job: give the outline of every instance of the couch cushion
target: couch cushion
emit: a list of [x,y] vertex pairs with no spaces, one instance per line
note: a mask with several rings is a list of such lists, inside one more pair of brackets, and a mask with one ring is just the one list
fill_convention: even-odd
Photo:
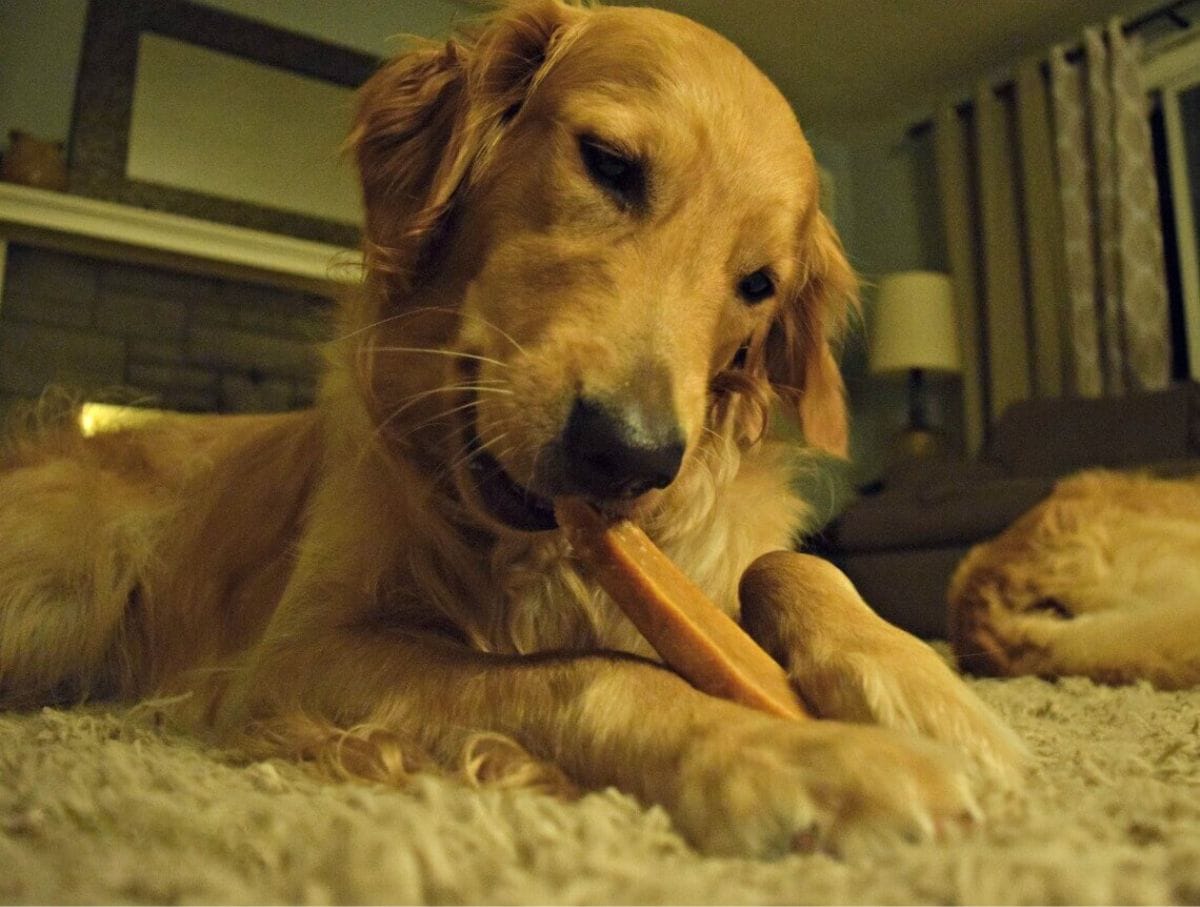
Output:
[[1090,399],[1032,400],[1013,404],[995,424],[985,458],[1016,476],[1041,476],[1060,475],[1095,466],[1127,468],[1170,459],[1184,460],[1200,452],[1193,439],[1200,409],[1200,392],[1196,384],[1184,383],[1162,391],[1118,398]]
[[990,473],[982,470],[965,470],[959,478],[939,476],[922,485],[890,486],[877,495],[863,497],[847,508],[826,532],[835,550],[846,552],[897,550],[949,544],[969,545],[998,534],[1014,520],[1049,494],[1055,481],[1054,477],[983,478]]

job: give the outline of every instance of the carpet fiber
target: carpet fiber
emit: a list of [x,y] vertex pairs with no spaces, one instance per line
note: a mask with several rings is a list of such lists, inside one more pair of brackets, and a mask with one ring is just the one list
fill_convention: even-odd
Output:
[[821,855],[791,857],[772,863],[699,857],[675,835],[665,814],[610,791],[567,804],[525,791],[475,790],[428,776],[405,791],[317,781],[291,764],[239,764],[156,725],[152,713],[88,709],[0,714],[0,900],[5,902],[300,903],[356,902],[499,903],[1195,903],[1200,900],[1200,690],[1166,694],[1144,686],[1110,689],[1072,678],[1056,683],[1019,679],[972,682],[1029,743],[1036,761],[1025,795],[992,803],[993,819],[983,830],[943,846],[902,844],[845,861]]

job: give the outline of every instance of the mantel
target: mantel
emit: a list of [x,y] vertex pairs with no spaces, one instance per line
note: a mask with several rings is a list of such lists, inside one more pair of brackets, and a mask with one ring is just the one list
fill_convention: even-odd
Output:
[[5,241],[49,247],[77,253],[286,286],[329,294],[360,279],[359,254],[356,250],[177,215],[127,206],[58,192],[0,183],[0,262]]

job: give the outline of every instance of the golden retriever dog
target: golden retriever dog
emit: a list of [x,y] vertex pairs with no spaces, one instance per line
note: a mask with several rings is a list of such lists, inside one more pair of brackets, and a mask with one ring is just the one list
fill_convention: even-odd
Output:
[[[665,808],[694,845],[712,852],[764,855],[811,843],[832,848],[879,836],[929,837],[976,816],[974,779],[1006,775],[1021,747],[929,648],[885,624],[857,600],[844,607],[797,589],[795,613],[776,622],[775,648],[820,721],[786,721],[699,693],[664,666],[572,554],[550,502],[569,494],[635,520],[726,612],[737,614],[739,576],[761,554],[790,547],[807,511],[791,487],[797,448],[764,435],[772,407],[797,418],[810,448],[844,454],[847,420],[833,346],[855,296],[855,280],[829,222],[818,209],[817,167],[788,102],[733,44],[684,18],[653,9],[585,8],[553,0],[511,3],[467,35],[439,46],[419,46],[385,66],[364,86],[349,142],[365,198],[365,286],[345,301],[315,410],[274,416],[171,416],[145,427],[81,438],[71,429],[28,431],[9,447],[0,480],[0,695],[8,704],[182,695],[187,719],[254,754],[309,760],[331,772],[394,782],[427,765],[483,781],[618,788]],[[814,589],[841,576],[813,557]]]
[[962,666],[979,674],[1084,675],[1103,683],[1126,683],[1144,679],[1165,690],[1200,684],[1200,478],[1177,479],[1095,470],[1060,481],[1052,494],[997,538],[973,548],[955,573],[950,589],[952,643]]

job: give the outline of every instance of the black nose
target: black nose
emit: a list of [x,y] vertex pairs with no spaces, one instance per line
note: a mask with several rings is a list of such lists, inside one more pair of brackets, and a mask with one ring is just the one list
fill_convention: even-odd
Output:
[[635,497],[651,489],[667,487],[678,472],[685,448],[674,418],[652,420],[639,408],[606,406],[592,400],[577,397],[562,436],[566,483],[573,492],[599,498]]

